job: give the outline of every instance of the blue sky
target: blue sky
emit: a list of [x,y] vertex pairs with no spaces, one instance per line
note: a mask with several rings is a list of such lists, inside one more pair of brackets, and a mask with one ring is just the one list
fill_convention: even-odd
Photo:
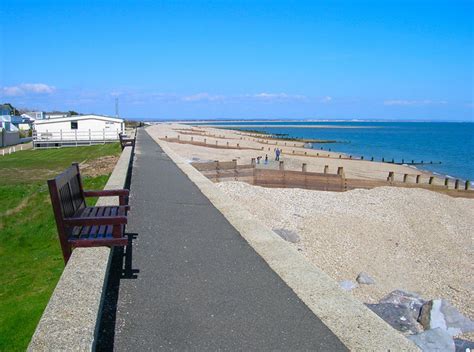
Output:
[[473,37],[474,1],[447,0],[405,1],[302,1],[229,1],[41,1],[3,0],[1,5],[0,100],[22,107],[46,110],[74,110],[86,113],[114,114],[114,99],[118,97],[122,117],[147,119],[234,118],[286,118],[436,120],[473,120],[474,41]]

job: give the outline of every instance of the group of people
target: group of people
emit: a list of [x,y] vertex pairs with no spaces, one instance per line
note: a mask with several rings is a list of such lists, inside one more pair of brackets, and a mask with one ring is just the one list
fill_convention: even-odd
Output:
[[[280,161],[281,150],[278,148],[276,148],[275,151],[275,161]],[[267,165],[268,163],[268,154],[265,155],[264,164]],[[255,159],[257,159],[257,164],[260,164],[260,162],[262,158],[262,156],[259,156]]]

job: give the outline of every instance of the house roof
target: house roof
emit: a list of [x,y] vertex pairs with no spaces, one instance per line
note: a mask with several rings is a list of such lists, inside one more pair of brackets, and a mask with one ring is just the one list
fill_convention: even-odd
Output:
[[74,115],[76,116],[71,116],[60,118],[41,120],[34,121],[36,125],[44,124],[48,124],[61,122],[74,121],[87,120],[91,119],[96,120],[110,121],[119,123],[123,123],[124,121],[123,119],[106,116],[98,115]]

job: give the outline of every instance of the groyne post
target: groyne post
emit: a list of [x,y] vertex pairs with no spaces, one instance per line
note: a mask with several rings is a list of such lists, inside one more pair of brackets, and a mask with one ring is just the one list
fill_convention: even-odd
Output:
[[339,175],[343,177],[344,179],[344,168],[342,167],[338,167],[337,171],[337,175]]
[[178,133],[177,139],[180,140],[180,135]]
[[403,178],[403,182],[406,183],[408,178],[408,174],[404,174]]
[[361,156],[360,159],[363,160],[364,160],[364,156]]
[[470,188],[470,182],[471,181],[467,180],[465,182],[465,190],[469,190]]
[[251,163],[252,167],[255,167],[256,163],[256,159],[255,158],[251,158]]
[[302,171],[303,173],[307,172],[307,165],[308,164],[304,163],[302,165]]
[[168,138],[167,134],[166,136],[165,134],[165,140],[169,139]]
[[207,140],[208,139],[204,138],[204,144],[207,144]]
[[193,137],[191,135],[191,142],[193,142]]
[[218,141],[216,139],[215,145],[218,146]]
[[449,188],[449,178],[446,177],[444,183],[445,186]]
[[387,178],[387,181],[392,182],[394,181],[394,172],[392,171],[390,171]]
[[329,167],[330,166],[326,165],[324,167],[324,174],[327,174],[328,172]]
[[416,175],[416,183],[419,184],[420,182],[421,175]]
[[456,179],[455,181],[455,185],[454,187],[457,191],[459,188],[459,179]]
[[229,147],[229,142],[226,142],[226,146]]
[[237,148],[240,149],[240,145],[241,144],[237,143]]
[[432,185],[434,180],[434,176],[430,176],[429,180],[429,184]]
[[279,164],[279,169],[280,171],[284,171],[284,161],[280,161]]

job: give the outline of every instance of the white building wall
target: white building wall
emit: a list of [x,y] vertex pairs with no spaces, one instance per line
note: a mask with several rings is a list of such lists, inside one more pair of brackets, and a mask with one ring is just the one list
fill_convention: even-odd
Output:
[[[117,131],[122,132],[122,123],[118,122],[107,121],[95,119],[87,119],[83,120],[77,120],[77,131],[103,131],[104,129],[107,131]],[[64,132],[75,132],[71,128],[71,122],[76,120],[66,121],[60,121],[48,120],[48,123],[35,124],[35,130],[38,132],[58,132],[62,130]]]
[[[91,117],[89,118],[78,118],[77,120],[69,117],[66,121],[56,120],[45,120],[34,124],[35,135],[37,140],[59,140],[63,141],[74,140],[118,140],[118,133],[123,132],[123,122],[119,121],[113,121],[106,119]],[[71,129],[71,122],[77,123],[77,129]]]

